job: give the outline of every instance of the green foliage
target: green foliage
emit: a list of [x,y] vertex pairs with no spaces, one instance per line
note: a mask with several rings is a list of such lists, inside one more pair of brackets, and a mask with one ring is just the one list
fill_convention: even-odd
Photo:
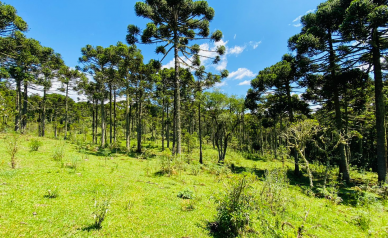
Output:
[[49,188],[44,196],[45,198],[54,199],[52,198],[57,198],[59,196],[59,192],[57,187],[55,186],[54,188],[50,189]]
[[6,139],[6,146],[7,152],[10,157],[11,167],[13,169],[15,169],[17,165],[17,160],[16,155],[19,150],[20,144],[20,135],[14,134],[7,136]]
[[195,197],[194,192],[188,189],[186,189],[184,190],[179,192],[177,196],[178,197],[184,199],[193,199]]
[[54,151],[52,157],[53,160],[56,161],[62,162],[65,156],[65,144],[63,143],[58,143],[56,147],[55,146]]
[[38,150],[43,144],[40,140],[36,139],[31,139],[29,144],[30,150],[31,151],[38,151]]
[[97,198],[95,198],[94,206],[94,210],[92,214],[93,215],[94,221],[93,227],[96,229],[101,229],[103,221],[106,219],[107,214],[109,210],[110,204],[110,200],[106,199],[106,198],[101,200],[97,200]]
[[217,207],[217,219],[216,217],[217,228],[216,232],[219,233],[225,237],[231,237],[236,236],[243,233],[247,228],[249,226],[252,214],[255,207],[254,200],[254,196],[251,185],[255,181],[256,177],[251,174],[243,174],[241,175],[237,175],[229,180],[229,185],[223,197],[215,202],[219,204]]

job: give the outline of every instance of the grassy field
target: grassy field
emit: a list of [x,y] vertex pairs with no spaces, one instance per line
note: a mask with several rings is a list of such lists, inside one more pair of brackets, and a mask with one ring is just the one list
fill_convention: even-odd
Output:
[[[300,234],[304,237],[388,237],[388,205],[372,185],[376,180],[375,174],[366,172],[362,174],[352,169],[352,176],[366,185],[346,186],[336,183],[334,179],[330,180],[329,186],[334,192],[329,196],[319,196],[319,185],[314,191],[308,190],[306,177],[296,181],[292,179],[292,164],[287,161],[284,166],[282,162],[258,158],[249,161],[237,152],[229,152],[224,166],[217,165],[217,152],[209,147],[205,146],[204,156],[205,166],[198,165],[196,156],[184,156],[171,162],[167,153],[162,153],[159,147],[146,145],[147,152],[142,155],[98,151],[94,148],[79,149],[76,144],[52,139],[38,139],[43,142],[37,151],[30,151],[30,143],[38,137],[24,136],[19,138],[16,169],[12,169],[7,147],[13,137],[2,133],[0,141],[0,237],[223,237],[211,231],[211,224],[217,220],[217,207],[229,190],[231,182],[241,179],[243,171],[255,174],[249,188],[255,205],[249,216],[249,225],[239,236],[246,237],[296,237]],[[277,169],[286,175],[286,182],[280,183],[269,179],[271,172]],[[95,223],[95,216],[104,216],[104,220],[99,228]],[[183,199],[177,196],[182,192],[190,195],[190,199]],[[316,165],[312,167],[317,173],[322,170],[322,166]],[[315,184],[319,184],[321,178],[316,174]],[[273,192],[268,193],[268,188],[273,188]]]

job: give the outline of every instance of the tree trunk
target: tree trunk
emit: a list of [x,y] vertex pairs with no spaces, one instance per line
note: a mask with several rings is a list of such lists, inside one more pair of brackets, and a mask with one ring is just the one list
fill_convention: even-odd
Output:
[[129,91],[129,87],[127,87],[126,104],[126,147],[128,152],[130,152],[130,143],[131,137],[130,139],[131,133],[130,125],[131,121],[130,114],[131,108],[129,94],[128,89]]
[[65,113],[65,134],[64,138],[66,141],[67,137],[68,121],[68,93],[69,83],[67,83],[66,90],[65,106],[66,115]]
[[383,183],[386,182],[387,166],[386,138],[385,127],[385,106],[383,90],[383,80],[381,69],[381,64],[380,60],[381,56],[380,51],[380,44],[379,40],[378,29],[374,28],[372,31],[372,45],[373,63],[374,69],[375,91],[376,117],[377,144],[377,163],[378,181]]
[[166,131],[166,136],[167,144],[167,148],[170,148],[170,127],[169,112],[169,105],[167,102],[167,107],[166,109],[167,113],[166,117],[167,115],[167,120],[169,120],[168,124],[167,122]]
[[198,106],[198,120],[199,126],[198,124],[199,138],[199,148],[200,156],[199,163],[202,164],[203,164],[203,160],[202,156],[203,158],[202,151],[202,135],[201,118],[201,107],[200,107],[201,105],[199,101]]
[[19,80],[17,80],[16,85],[16,98],[15,96],[16,102],[15,100],[16,112],[17,112],[15,116],[15,129],[14,127],[15,132],[19,130],[20,128],[21,110],[22,110],[21,103],[22,94],[21,91],[21,81]]
[[112,118],[112,86],[110,82],[109,87],[109,126],[110,126],[109,130],[110,134],[109,133],[110,137],[109,143],[112,144],[112,134],[113,136],[112,131],[113,127],[112,126],[113,119]]
[[[340,106],[339,97],[339,91],[336,81],[335,83],[336,78],[335,63],[335,53],[333,48],[333,44],[331,35],[331,31],[329,29],[329,60],[331,75],[331,79],[333,83],[332,85],[334,96],[335,115],[336,121],[336,126],[339,134],[340,134],[343,126],[342,127],[342,122]],[[342,179],[344,179],[348,184],[350,181],[350,177],[348,164],[346,158],[345,148],[344,144],[340,143],[338,147],[340,154],[340,162],[339,164],[340,174],[342,174]]]
[[41,124],[41,136],[44,137],[45,135],[45,125],[46,109],[46,88],[44,88],[43,91],[43,98],[42,107]]
[[95,142],[95,123],[96,125],[95,116],[95,99],[93,99],[92,102],[92,140],[94,144]]
[[104,104],[104,100],[102,97],[101,102],[101,107],[100,111],[101,109],[100,115],[101,113],[101,147],[104,148],[106,143],[105,132],[105,115]]
[[113,124],[113,134],[114,140],[113,140],[116,145],[116,139],[117,135],[116,124],[117,119],[116,110],[116,90],[114,90],[114,96],[113,111],[114,116],[113,119],[114,119]]
[[142,147],[141,148],[142,132],[142,104],[141,100],[142,96],[141,93],[140,93],[138,101],[138,120],[137,118],[138,123],[137,128],[137,152],[140,153],[141,153]]
[[174,100],[176,105],[175,109],[176,125],[176,132],[177,150],[177,154],[181,154],[181,127],[180,106],[180,92],[179,71],[179,67],[178,46],[178,39],[179,41],[177,32],[174,32],[174,45],[175,65],[175,85],[176,89],[175,100]]
[[165,99],[163,95],[162,106],[162,126],[161,124],[162,128],[161,131],[162,147],[162,151],[164,151],[164,136],[165,124],[164,117],[165,103]]
[[21,132],[24,133],[26,128],[27,122],[27,118],[28,100],[28,96],[27,92],[28,88],[28,82],[24,81],[24,85],[23,102],[23,109],[21,121],[22,121]]

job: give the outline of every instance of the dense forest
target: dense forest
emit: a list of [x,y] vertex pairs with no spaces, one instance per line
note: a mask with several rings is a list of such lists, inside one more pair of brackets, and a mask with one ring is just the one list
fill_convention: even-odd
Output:
[[[238,153],[247,160],[272,160],[291,165],[293,179],[305,177],[310,190],[316,187],[315,169],[318,163],[322,168],[322,184],[324,189],[332,171],[336,171],[335,178],[344,186],[352,186],[360,182],[352,176],[351,170],[370,171],[377,175],[376,185],[382,187],[387,181],[387,96],[388,2],[380,0],[329,0],[320,4],[315,10],[301,17],[302,30],[287,41],[289,50],[277,63],[262,69],[252,81],[246,96],[229,95],[213,86],[228,77],[229,71],[211,72],[200,61],[209,58],[217,65],[225,53],[225,46],[221,45],[214,50],[203,49],[196,42],[200,40],[218,42],[224,37],[220,30],[210,32],[210,26],[216,12],[204,1],[180,0],[147,0],[135,4],[135,14],[149,21],[145,26],[128,25],[126,42],[119,42],[108,47],[85,45],[80,51],[77,68],[67,66],[58,52],[34,39],[25,37],[28,25],[11,5],[0,2],[0,131],[7,135],[37,135],[44,141],[48,138],[68,141],[83,149],[100,151],[103,155],[107,150],[144,157],[149,156],[149,147],[156,146],[162,153],[171,154],[171,161],[180,156],[196,158],[198,164],[205,164],[210,158],[205,155],[204,148],[216,150],[218,166],[236,169],[238,165],[225,161],[229,153]],[[142,44],[153,44],[161,59],[144,62],[141,48]],[[164,68],[161,61],[172,54],[174,58],[174,68]],[[231,233],[240,234],[239,231],[228,228]],[[282,229],[289,224],[283,222]],[[296,89],[304,92],[295,94]]]

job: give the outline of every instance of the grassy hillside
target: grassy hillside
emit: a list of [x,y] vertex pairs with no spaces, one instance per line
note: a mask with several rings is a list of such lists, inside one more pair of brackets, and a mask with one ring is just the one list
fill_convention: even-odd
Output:
[[[69,142],[25,136],[19,137],[16,169],[11,168],[10,156],[7,152],[8,146],[13,139],[11,135],[1,134],[0,141],[0,237],[202,237],[223,237],[220,221],[217,211],[229,211],[220,207],[227,204],[225,197],[230,198],[233,190],[242,178],[247,178],[247,187],[241,194],[241,199],[250,199],[241,203],[242,211],[233,214],[243,216],[244,228],[240,232],[241,237],[295,237],[299,235],[306,237],[388,237],[388,208],[383,189],[373,186],[377,179],[371,173],[352,171],[352,177],[356,177],[357,186],[339,184],[335,178],[336,171],[330,171],[327,191],[320,189],[325,168],[319,165],[312,165],[315,185],[315,189],[309,189],[307,176],[296,181],[292,177],[292,163],[277,161],[258,156],[250,161],[237,152],[229,152],[224,166],[217,165],[217,152],[210,147],[205,146],[204,157],[205,165],[198,165],[196,156],[183,156],[172,161],[168,152],[162,152],[158,146],[145,144],[146,151],[143,155],[121,153],[108,150],[100,151],[90,146],[83,147]],[[37,151],[31,151],[30,144],[36,139],[43,142]],[[100,227],[96,223],[96,215],[104,218]]]

